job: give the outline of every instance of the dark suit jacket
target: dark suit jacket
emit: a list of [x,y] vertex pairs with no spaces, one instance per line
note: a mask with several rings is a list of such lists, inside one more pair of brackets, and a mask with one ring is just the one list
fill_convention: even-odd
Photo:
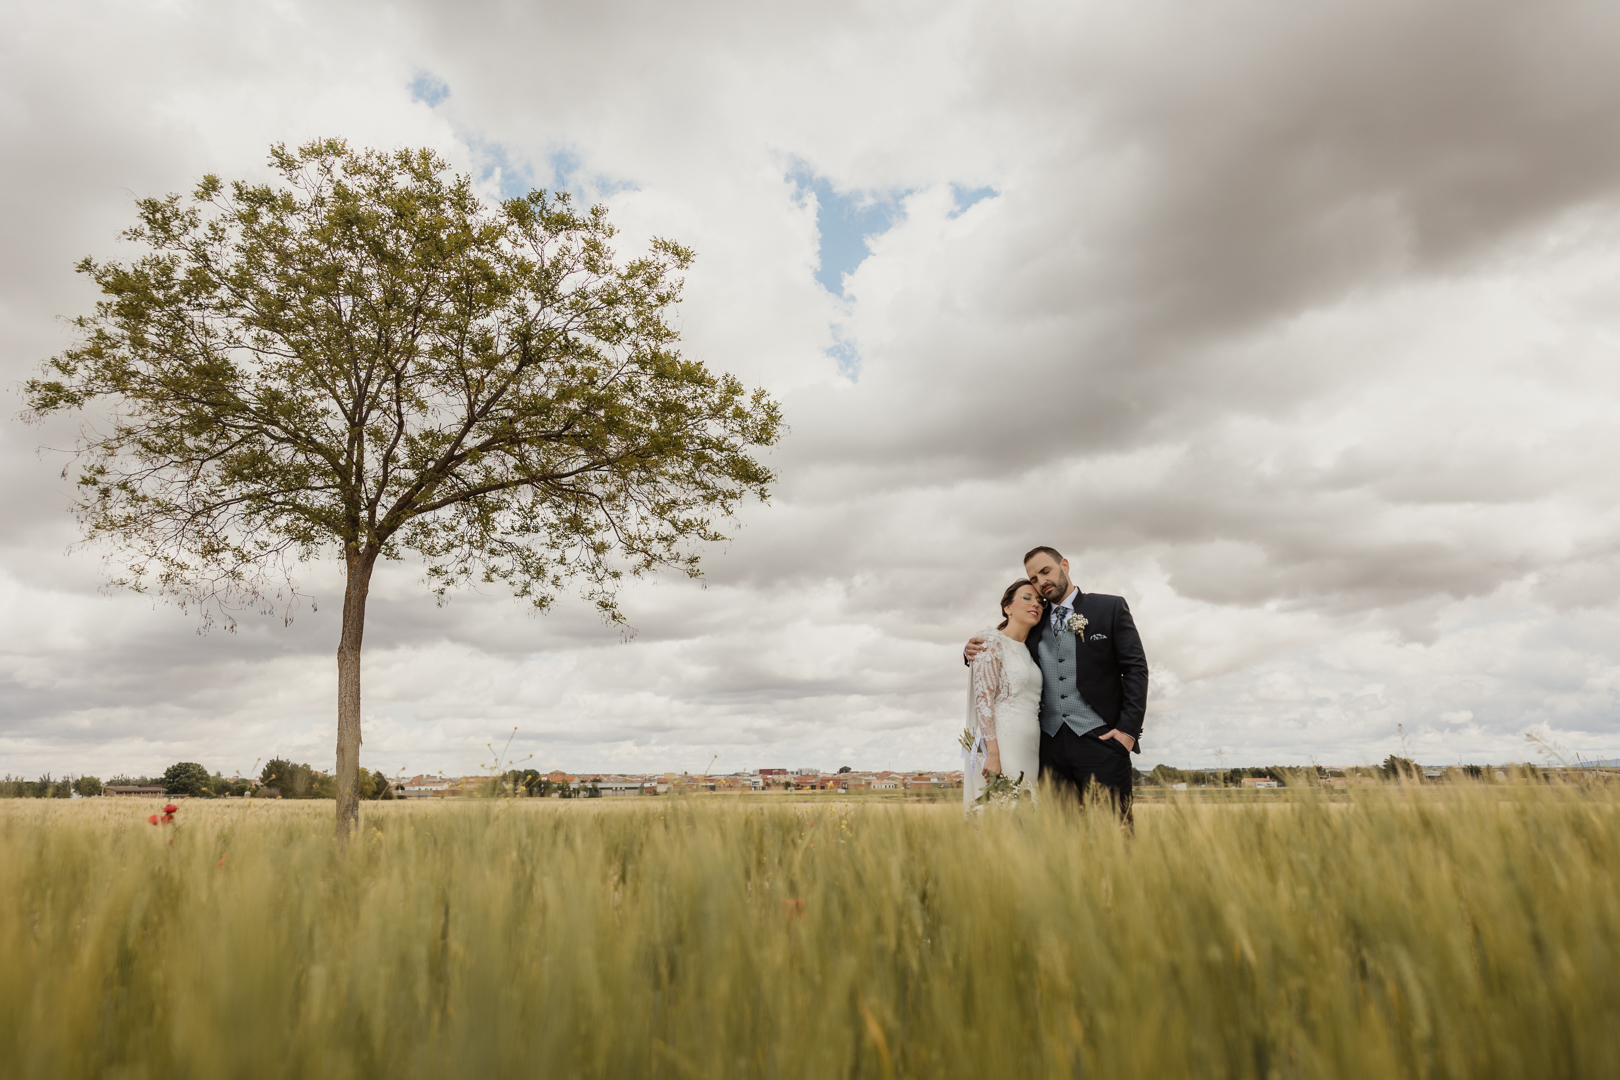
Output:
[[[1084,643],[1076,642],[1076,685],[1085,702],[1106,722],[1134,739],[1134,751],[1139,752],[1148,688],[1148,666],[1141,640],[1124,598],[1102,594],[1087,594],[1082,591],[1075,596],[1076,613],[1085,617]],[[1051,633],[1050,604],[1039,623],[1030,630],[1026,643],[1032,657],[1039,663],[1038,644],[1044,634]]]

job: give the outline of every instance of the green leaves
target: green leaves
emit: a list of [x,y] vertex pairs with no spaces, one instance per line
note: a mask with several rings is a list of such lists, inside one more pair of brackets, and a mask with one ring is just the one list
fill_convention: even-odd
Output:
[[338,139],[270,151],[278,182],[260,185],[205,176],[188,200],[176,195],[137,202],[138,223],[125,236],[146,250],[131,263],[80,263],[104,294],[93,315],[76,320],[82,337],[25,387],[33,414],[92,408],[108,416],[82,439],[79,511],[89,538],[112,540],[125,557],[128,585],[221,604],[270,602],[297,562],[334,550],[369,567],[378,555],[415,550],[438,591],[470,578],[503,581],[543,608],[574,577],[609,618],[619,618],[613,595],[618,580],[662,566],[697,572],[696,542],[721,538],[716,525],[746,497],[766,498],[773,475],[752,453],[781,436],[781,414],[770,397],[680,356],[670,316],[694,253],[666,238],[620,266],[604,207],[577,212],[566,195],[540,191],[490,207],[432,151],[354,151]]
[[165,771],[163,779],[166,795],[202,797],[209,793],[211,779],[205,767],[195,762],[181,762],[170,766]]

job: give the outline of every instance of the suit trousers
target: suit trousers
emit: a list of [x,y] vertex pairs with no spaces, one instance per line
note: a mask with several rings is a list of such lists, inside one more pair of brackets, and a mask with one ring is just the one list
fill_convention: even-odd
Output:
[[1087,790],[1095,785],[1097,796],[1107,799],[1128,825],[1132,820],[1131,806],[1133,774],[1129,751],[1118,741],[1100,739],[1109,728],[1079,736],[1065,723],[1054,736],[1041,733],[1039,756],[1041,776],[1059,796],[1085,800],[1091,793]]

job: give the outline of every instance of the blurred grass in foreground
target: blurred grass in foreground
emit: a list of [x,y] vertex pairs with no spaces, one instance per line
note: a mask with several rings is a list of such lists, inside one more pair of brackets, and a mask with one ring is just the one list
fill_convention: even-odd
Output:
[[742,806],[672,800],[368,805],[348,858],[333,850],[331,804],[185,803],[172,831],[147,825],[147,802],[11,803],[0,809],[0,1065],[9,1077],[1049,1077],[1609,1077],[1620,1075],[1620,794],[1567,786],[1374,788],[1331,802],[1306,792],[1283,805],[1214,807],[1192,795],[1139,811],[1136,838],[1126,840],[1104,815],[1044,811],[968,825],[955,807]]

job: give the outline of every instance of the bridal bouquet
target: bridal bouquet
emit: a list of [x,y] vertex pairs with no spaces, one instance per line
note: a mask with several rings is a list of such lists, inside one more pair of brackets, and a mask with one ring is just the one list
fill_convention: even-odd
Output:
[[[974,801],[977,806],[1014,806],[1022,797],[1032,794],[1023,785],[1024,774],[1022,770],[1015,781],[999,773],[985,773],[985,786]],[[981,769],[985,757],[985,740],[970,729],[964,729],[959,739],[964,759],[964,778]]]
[[[1024,785],[1024,775],[1020,771],[1016,780],[1010,780],[997,772],[986,772],[985,777],[985,786],[974,801],[977,806],[1012,806],[1031,792]],[[963,729],[956,741],[962,744],[962,778],[972,776],[985,762],[985,740],[970,729]]]
[[1008,807],[1016,805],[1020,799],[1032,794],[1023,784],[1024,774],[1022,770],[1016,780],[1011,779],[1000,773],[986,774],[985,786],[974,802],[982,806],[999,806]]

